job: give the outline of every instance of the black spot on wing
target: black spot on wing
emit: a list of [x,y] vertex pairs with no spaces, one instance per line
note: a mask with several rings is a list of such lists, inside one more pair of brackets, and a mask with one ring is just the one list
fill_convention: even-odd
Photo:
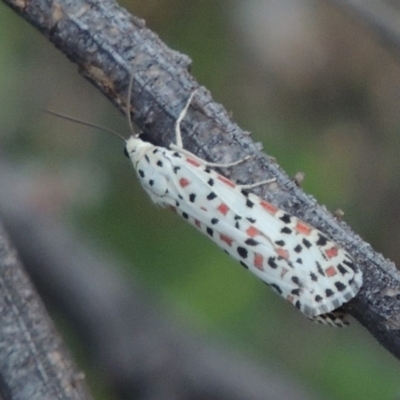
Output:
[[210,192],[207,196],[207,200],[211,201],[212,200],[216,198],[217,196],[215,192]]
[[318,273],[322,276],[325,276],[325,274],[320,264],[318,263],[320,262],[316,262],[316,265]]
[[270,267],[274,269],[276,269],[278,266],[275,261],[277,259],[274,257],[269,257],[267,262]]
[[348,273],[350,272],[346,269],[346,267],[345,269],[341,263],[338,263],[337,266],[338,271],[343,275],[344,275]]
[[248,199],[246,201],[246,205],[248,208],[252,208],[254,207],[254,203]]
[[270,287],[274,289],[277,293],[282,294],[282,291],[280,287],[276,284],[271,284]]
[[325,246],[328,240],[325,236],[320,233],[318,235],[318,239],[316,243],[319,246]]
[[297,276],[293,276],[291,279],[293,283],[298,284],[296,285],[300,285],[300,281],[298,277]]
[[344,260],[343,263],[344,264],[354,271],[355,272],[359,271],[358,270],[357,266],[351,261],[347,260]]
[[346,284],[345,286],[342,282],[338,281],[336,282],[334,283],[336,284],[334,284],[338,291],[344,291],[346,288]]
[[294,248],[294,250],[296,253],[300,253],[302,250],[302,246],[298,244],[298,246],[297,244]]
[[237,251],[240,256],[241,257],[245,259],[247,258],[248,254],[248,252],[246,248],[239,246],[238,245]]
[[316,282],[318,279],[318,277],[312,272],[311,271],[310,276],[312,281]]
[[260,243],[252,238],[248,238],[245,242],[245,244],[249,245],[250,246],[256,246]]
[[288,224],[291,222],[291,216],[289,214],[285,213],[279,218],[279,219],[285,223]]

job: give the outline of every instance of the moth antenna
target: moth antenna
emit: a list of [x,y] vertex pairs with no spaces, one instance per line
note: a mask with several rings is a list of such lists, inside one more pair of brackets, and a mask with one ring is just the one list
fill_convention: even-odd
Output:
[[134,76],[135,75],[131,74],[129,82],[128,91],[127,101],[126,108],[126,115],[128,122],[130,130],[133,136],[137,136],[139,134],[135,133],[135,131],[132,122],[130,111],[131,107],[132,94],[133,82]]
[[126,143],[126,139],[121,135],[116,132],[106,128],[97,125],[92,123],[88,122],[72,117],[64,115],[60,113],[49,110],[45,110],[46,113],[50,114],[63,119],[76,123],[93,128],[98,129],[113,135],[121,139]]

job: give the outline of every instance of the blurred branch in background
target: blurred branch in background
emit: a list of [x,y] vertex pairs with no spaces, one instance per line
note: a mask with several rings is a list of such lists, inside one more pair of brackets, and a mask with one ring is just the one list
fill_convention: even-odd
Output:
[[[6,400],[20,399],[43,400],[52,400],[57,398],[81,400],[87,400],[91,399],[84,384],[84,374],[77,369],[63,343],[25,271],[2,226],[0,226],[0,313],[1,317],[0,330],[0,398]],[[29,237],[32,233],[25,230]]]
[[[35,189],[28,184],[22,185],[25,179],[23,175],[16,173],[17,167],[2,160],[0,164],[0,187],[7,187],[7,191],[0,191],[0,212],[13,240],[18,246],[20,255],[30,274],[41,291],[47,304],[51,304],[62,311],[73,324],[74,329],[84,342],[84,347],[120,399],[216,399],[289,399],[304,400],[313,398],[276,367],[269,368],[247,360],[236,351],[221,342],[189,331],[171,312],[161,299],[156,303],[136,281],[134,277],[123,274],[123,265],[112,256],[95,247],[85,246],[76,234],[44,213],[40,213],[35,204]],[[16,318],[8,324],[1,323],[3,330],[19,324]]]
[[390,46],[390,50],[400,55],[400,26],[399,22],[400,18],[400,4],[391,0],[372,0],[367,1],[363,0],[324,0],[333,5],[338,7],[351,16],[354,17],[356,22],[368,25],[373,31],[377,38],[381,40],[383,45]]

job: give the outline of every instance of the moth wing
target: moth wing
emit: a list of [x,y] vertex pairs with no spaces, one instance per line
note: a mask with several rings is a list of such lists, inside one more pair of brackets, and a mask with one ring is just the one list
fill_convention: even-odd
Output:
[[244,195],[239,186],[221,175],[201,165],[193,165],[180,158],[172,161],[179,167],[170,184],[170,204],[177,207],[177,211],[192,224],[206,234],[233,257],[239,261],[270,286],[309,317],[313,317],[330,312],[354,297],[361,285],[361,273],[347,253],[335,243],[324,236],[321,232],[252,194]]

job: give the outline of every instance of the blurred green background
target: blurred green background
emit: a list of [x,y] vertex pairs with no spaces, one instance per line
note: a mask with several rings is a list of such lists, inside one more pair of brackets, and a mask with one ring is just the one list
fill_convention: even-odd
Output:
[[[381,347],[355,322],[349,329],[337,330],[312,324],[235,263],[214,245],[170,212],[156,208],[140,188],[129,163],[123,156],[121,143],[110,137],[44,114],[42,109],[50,109],[123,132],[128,130],[126,121],[100,94],[78,75],[76,68],[34,29],[4,5],[0,3],[0,96],[1,146],[4,153],[18,162],[19,167],[30,179],[42,207],[110,251],[132,261],[136,274],[148,288],[162,296],[199,330],[217,335],[249,355],[285,370],[326,399],[398,399],[400,394],[399,366],[397,361]],[[395,262],[400,261],[400,204],[400,156],[400,112],[400,62],[367,30],[322,1],[291,0],[271,1],[132,1],[122,4],[143,19],[171,47],[189,55],[193,59],[192,73],[232,115],[242,128],[249,131],[292,177],[298,171],[305,171],[304,189],[332,211],[341,208],[349,225],[376,249]]]

